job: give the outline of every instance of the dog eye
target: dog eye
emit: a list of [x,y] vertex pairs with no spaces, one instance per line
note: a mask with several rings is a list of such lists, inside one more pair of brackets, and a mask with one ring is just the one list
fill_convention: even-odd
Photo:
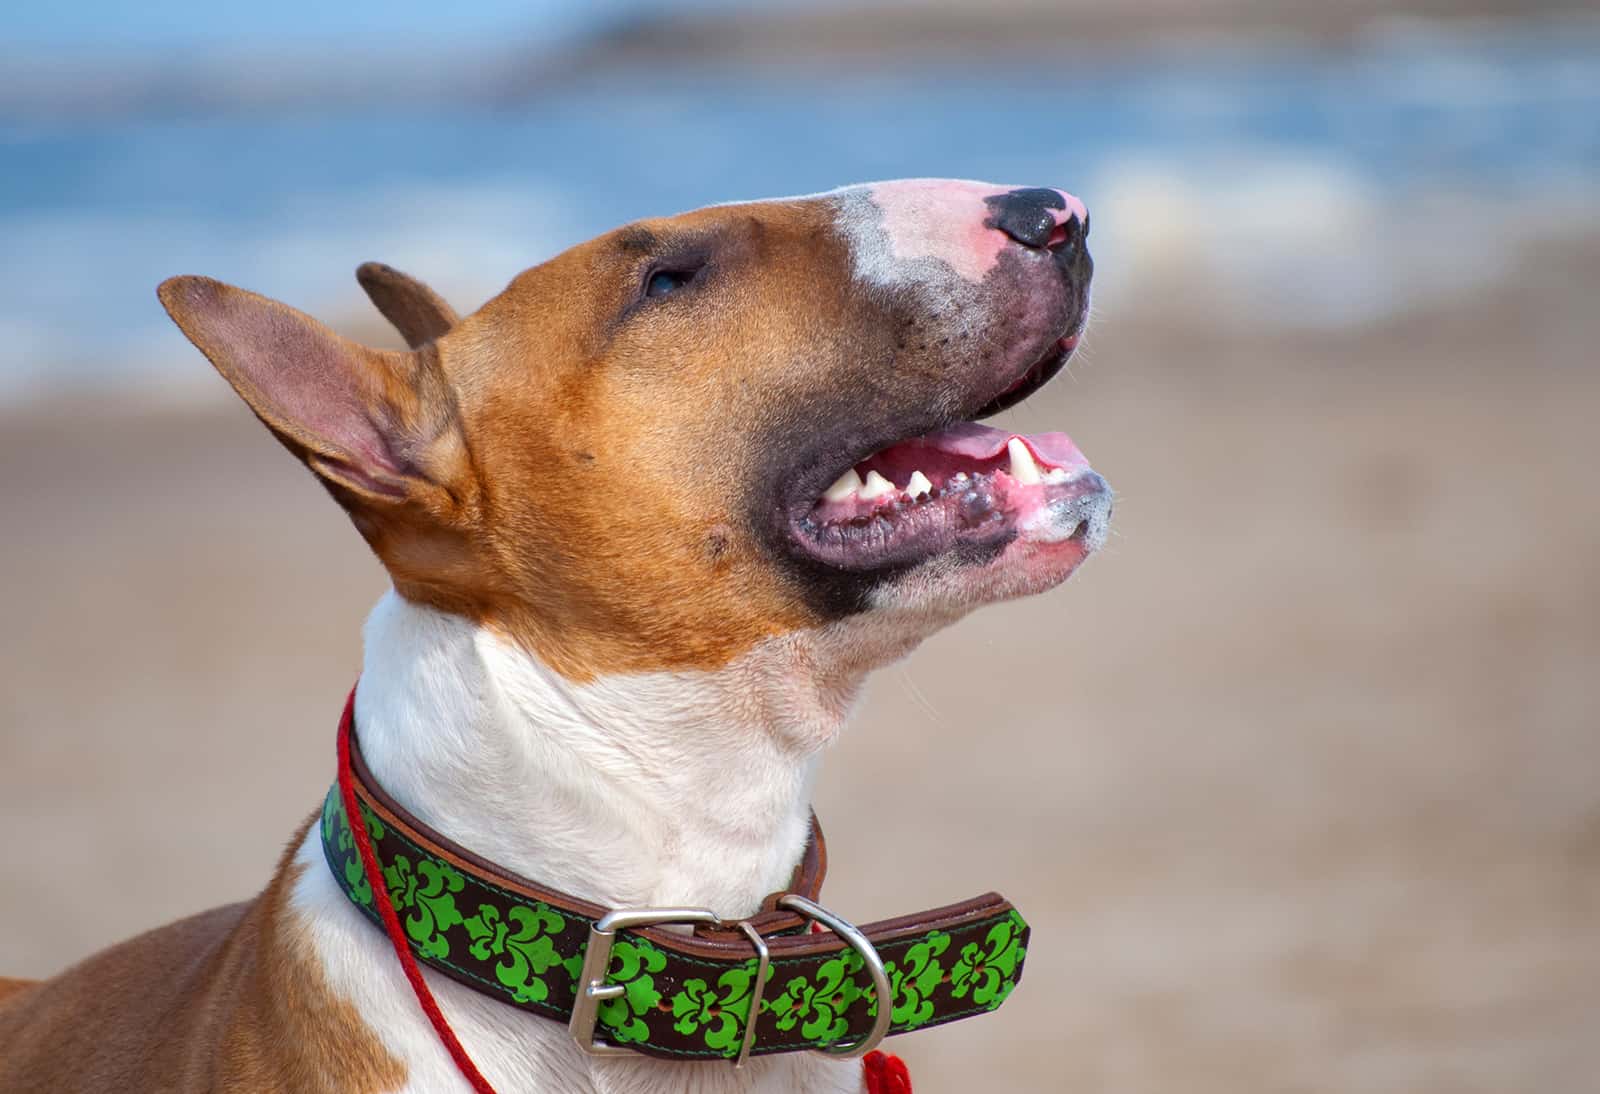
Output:
[[695,275],[694,271],[662,270],[652,274],[646,284],[645,295],[649,297],[663,297],[677,291],[691,282]]

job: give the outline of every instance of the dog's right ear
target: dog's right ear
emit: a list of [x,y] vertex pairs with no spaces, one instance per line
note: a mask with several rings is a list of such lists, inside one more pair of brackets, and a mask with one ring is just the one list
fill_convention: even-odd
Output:
[[459,316],[451,306],[431,288],[419,280],[382,263],[369,262],[358,267],[356,274],[359,283],[380,312],[399,331],[409,347],[416,349],[441,337],[459,322]]
[[400,507],[418,506],[446,523],[460,504],[471,469],[453,395],[440,369],[437,351],[380,351],[347,340],[306,315],[276,301],[207,278],[177,277],[162,283],[157,292],[170,316],[281,442],[317,474],[363,527],[361,516],[395,515]]

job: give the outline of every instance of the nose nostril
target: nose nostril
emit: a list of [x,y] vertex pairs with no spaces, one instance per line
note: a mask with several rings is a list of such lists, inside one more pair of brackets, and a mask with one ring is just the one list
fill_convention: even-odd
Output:
[[1056,228],[1051,237],[1049,249],[1053,251],[1078,247],[1087,235],[1086,224],[1073,215]]

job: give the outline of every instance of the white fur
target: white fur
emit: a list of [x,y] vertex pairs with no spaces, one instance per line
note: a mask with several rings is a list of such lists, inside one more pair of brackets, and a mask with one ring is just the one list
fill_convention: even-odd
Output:
[[[937,623],[922,620],[774,638],[721,671],[616,676],[576,686],[488,630],[389,594],[367,622],[365,665],[355,704],[361,747],[375,777],[405,807],[449,838],[532,879],[607,905],[701,904],[728,918],[751,914],[766,894],[783,888],[805,845],[810,790],[820,751],[837,733],[866,669],[901,654]],[[572,1045],[562,1025],[512,1008],[429,972],[428,981],[469,1055],[502,1094],[782,1091],[839,1094],[861,1090],[860,1064],[802,1053],[757,1060],[736,1072],[731,1064],[589,1058]],[[304,867],[291,899],[335,993],[347,998],[407,1072],[406,1094],[468,1089],[415,1002],[386,939],[348,902],[327,871],[314,827],[296,856]]]
[[[989,217],[982,198],[1018,188],[972,180],[920,178],[860,183],[820,192],[757,200],[718,203],[725,206],[782,203],[823,199],[836,202],[836,224],[851,246],[854,279],[866,285],[925,289],[937,296],[950,272],[969,284],[979,283],[1002,245],[996,240],[991,254],[980,255],[969,239],[951,227],[969,222],[976,227]],[[1082,203],[1069,196],[1069,204],[1082,216]]]

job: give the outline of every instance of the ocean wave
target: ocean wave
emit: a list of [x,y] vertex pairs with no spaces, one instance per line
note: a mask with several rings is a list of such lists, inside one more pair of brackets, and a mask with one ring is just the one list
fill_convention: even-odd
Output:
[[463,309],[476,306],[523,268],[617,223],[721,200],[814,190],[858,179],[930,174],[1052,182],[1074,188],[1094,210],[1098,308],[1276,331],[1359,327],[1476,291],[1516,272],[1525,252],[1600,222],[1600,29],[1537,36],[1393,26],[1344,51],[1263,47],[1109,56],[1044,74],[991,67],[866,73],[676,74],[624,88],[577,85],[512,110],[331,112],[0,129],[0,229],[8,260],[0,266],[0,402],[71,388],[114,387],[168,399],[175,392],[219,390],[156,304],[153,286],[174,273],[204,273],[277,297],[339,323],[371,313],[350,275],[358,262],[377,258],[429,278]]

